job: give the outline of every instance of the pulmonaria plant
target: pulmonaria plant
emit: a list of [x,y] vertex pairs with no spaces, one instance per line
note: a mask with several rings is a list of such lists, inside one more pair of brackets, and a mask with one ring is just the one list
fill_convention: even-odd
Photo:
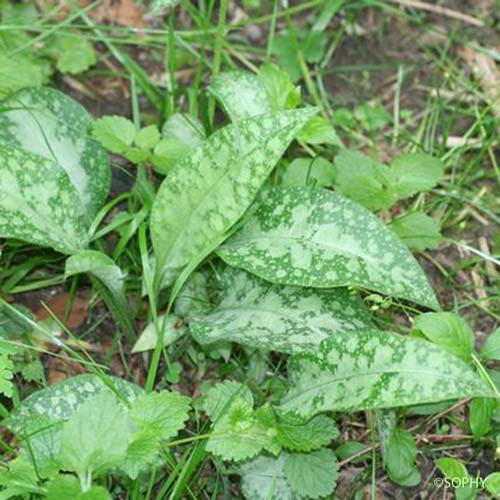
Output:
[[[119,481],[138,480],[145,471],[169,462],[169,447],[190,445],[199,439],[207,439],[206,450],[218,459],[239,463],[233,470],[242,477],[242,493],[248,498],[320,498],[334,493],[338,464],[331,443],[340,437],[332,413],[369,410],[378,423],[383,459],[390,478],[402,484],[416,484],[421,479],[415,468],[416,447],[410,434],[399,427],[391,409],[474,397],[475,433],[487,432],[498,405],[498,391],[483,362],[497,357],[496,336],[489,342],[483,359],[474,353],[471,333],[458,323],[441,312],[419,315],[410,336],[379,330],[362,298],[366,291],[433,310],[441,309],[427,278],[407,245],[422,248],[439,240],[439,227],[424,244],[407,219],[389,226],[368,209],[387,209],[398,199],[431,189],[439,180],[444,168],[439,161],[423,153],[404,155],[387,167],[357,153],[341,151],[332,164],[324,157],[319,171],[307,160],[299,164],[309,171],[282,175],[289,166],[280,160],[294,139],[303,145],[343,147],[329,122],[316,108],[300,107],[300,93],[280,69],[268,64],[255,75],[238,72],[222,73],[209,87],[232,121],[206,138],[196,122],[177,115],[163,129],[163,138],[155,127],[140,129],[120,117],[104,118],[93,124],[93,136],[115,154],[122,154],[141,166],[152,164],[165,175],[153,199],[129,225],[135,229],[148,216],[153,255],[149,255],[144,232],[139,232],[145,287],[151,304],[168,304],[137,341],[133,351],[160,350],[187,334],[199,345],[240,344],[247,348],[290,354],[286,391],[270,401],[257,400],[246,385],[228,380],[207,391],[200,406],[211,429],[202,435],[173,440],[189,417],[190,399],[174,392],[154,392],[102,375],[77,377],[28,397],[7,423],[20,438],[23,451],[0,480],[11,492],[32,491],[54,499],[57,492],[94,492],[93,499],[110,496],[95,480],[111,474]],[[101,208],[108,191],[109,169],[101,147],[84,133],[91,121],[80,107],[55,91],[43,89],[18,93],[1,106],[13,109],[1,114],[0,163],[0,235],[50,247],[69,255],[65,274],[90,273],[110,294],[119,311],[127,308],[123,274],[114,259],[91,248]],[[19,490],[20,473],[33,479],[33,490]],[[217,294],[207,294],[208,281],[216,282]],[[32,129],[36,141],[27,143],[25,127]],[[430,224],[423,214],[412,217],[420,225]]]

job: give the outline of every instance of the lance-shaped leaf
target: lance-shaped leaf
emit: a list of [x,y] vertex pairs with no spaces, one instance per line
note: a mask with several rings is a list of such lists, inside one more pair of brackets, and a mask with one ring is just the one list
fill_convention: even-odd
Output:
[[283,412],[309,416],[325,411],[342,411],[349,412],[361,410],[397,407],[474,396],[492,397],[492,391],[469,366],[458,358],[427,341],[372,329],[354,334],[349,333],[339,334],[324,342],[316,356],[300,355],[292,359],[290,366],[291,386],[280,407]]
[[129,336],[129,340],[135,340],[135,330],[130,312],[130,308],[125,294],[124,285],[124,280],[125,276],[121,270],[110,257],[98,251],[90,250],[84,250],[68,258],[65,267],[65,275],[66,277],[81,273],[86,273],[94,278],[94,282],[109,307],[124,330]]
[[224,273],[220,284],[222,289],[219,304],[207,315],[197,315],[190,319],[190,330],[193,337],[200,343],[209,343],[226,340],[261,349],[273,350],[288,353],[315,352],[322,341],[339,332],[354,332],[371,327],[368,312],[360,298],[342,288],[325,290],[276,285],[271,284],[243,271],[228,267]]
[[218,250],[218,254],[230,265],[247,270],[273,283],[324,288],[344,286],[355,286],[406,299],[431,308],[439,307],[434,294],[422,270],[405,245],[375,215],[356,203],[336,193],[318,188],[292,187],[273,190],[265,193],[264,200],[243,227]]
[[54,89],[46,88],[30,88],[18,92],[1,102],[0,125],[0,237],[20,239],[32,243],[53,248],[61,252],[70,254],[86,247],[89,239],[88,229],[107,196],[110,183],[110,171],[106,153],[98,143],[87,136],[87,130],[91,122],[91,117],[82,106]]
[[237,220],[241,217],[253,200],[268,175],[291,141],[307,121],[316,113],[316,108],[286,111],[244,120],[220,129],[183,161],[177,163],[162,184],[155,199],[151,215],[151,233],[157,261],[157,275],[166,270],[182,268],[194,258],[218,242]]
[[239,120],[271,112],[272,108],[270,100],[266,90],[259,78],[251,73],[243,71],[228,71],[222,73],[212,80],[209,89],[212,93],[219,101],[233,122]]

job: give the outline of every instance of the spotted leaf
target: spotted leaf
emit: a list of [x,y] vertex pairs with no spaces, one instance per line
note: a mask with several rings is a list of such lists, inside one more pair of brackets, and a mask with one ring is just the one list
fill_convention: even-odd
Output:
[[1,102],[0,125],[0,237],[13,238],[53,248],[60,252],[70,254],[86,247],[89,239],[88,229],[107,196],[110,183],[110,172],[106,153],[97,142],[87,136],[87,130],[91,122],[91,117],[79,104],[56,90],[48,88],[28,88],[20,91]]
[[315,108],[281,112],[244,120],[220,129],[184,160],[176,164],[161,186],[155,200],[151,216],[151,233],[156,256],[158,275],[166,271],[182,268],[203,252],[217,243],[246,210],[253,200],[264,181],[291,141],[307,121],[317,112]]
[[491,390],[466,363],[427,341],[372,329],[354,334],[347,333],[339,334],[324,342],[316,356],[300,355],[293,358],[290,364],[291,383],[289,392],[285,395],[280,410],[307,417],[325,411],[353,411],[394,407],[434,402],[471,396],[492,396]]
[[371,325],[368,313],[359,297],[351,294],[345,289],[319,290],[271,284],[243,271],[228,267],[224,273],[220,284],[222,291],[219,303],[209,314],[193,316],[190,320],[190,330],[193,337],[200,343],[210,343],[224,340],[231,341],[257,348],[291,353],[304,352],[315,352],[322,341],[339,332],[349,331],[354,333],[360,329],[365,329]]
[[433,308],[439,307],[434,294],[422,270],[407,248],[375,215],[356,203],[336,193],[318,188],[292,187],[271,190],[263,196],[264,200],[243,227],[218,250],[218,254],[230,265],[247,270],[273,283],[310,287],[326,288],[344,286],[354,286],[368,289],[405,299]]
[[242,71],[228,71],[220,74],[213,80],[210,86],[210,90],[219,101],[233,122],[239,120],[271,112],[272,108],[271,103],[266,90],[264,86],[257,77],[251,73]]

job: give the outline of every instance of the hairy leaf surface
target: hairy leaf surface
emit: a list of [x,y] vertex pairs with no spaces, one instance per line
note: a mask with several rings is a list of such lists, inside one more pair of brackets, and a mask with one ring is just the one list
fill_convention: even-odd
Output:
[[356,203],[336,193],[317,188],[291,187],[266,191],[264,200],[243,227],[218,250],[218,254],[230,265],[247,270],[273,283],[324,288],[344,286],[357,286],[405,299],[433,308],[439,307],[434,294],[422,270],[405,245],[374,215]]
[[471,396],[492,396],[491,390],[466,363],[427,341],[372,329],[354,334],[339,334],[324,342],[317,356],[307,355],[295,356],[290,365],[291,382],[289,391],[282,401],[281,411],[307,416],[326,411],[353,411],[403,406]]
[[290,353],[305,352],[314,352],[322,341],[339,332],[354,332],[371,326],[368,312],[360,298],[351,294],[346,289],[322,290],[277,285],[273,285],[251,274],[228,267],[222,277],[220,285],[222,289],[219,304],[207,315],[196,315],[190,319],[190,330],[193,337],[200,343],[211,343],[223,340],[235,342],[253,347]]
[[86,247],[89,239],[88,228],[107,196],[110,183],[110,172],[106,153],[97,142],[87,136],[87,130],[91,122],[91,117],[79,104],[54,89],[44,88],[31,88],[20,91],[1,102],[0,106],[8,109],[0,114],[0,237],[14,238],[53,248],[63,253],[73,253]]
[[291,141],[307,121],[317,112],[315,108],[280,112],[239,121],[238,123],[226,126],[214,134],[183,161],[177,163],[162,184],[156,197],[151,214],[151,233],[157,261],[158,273],[167,269],[179,269],[216,243],[244,213],[253,200],[264,181]]

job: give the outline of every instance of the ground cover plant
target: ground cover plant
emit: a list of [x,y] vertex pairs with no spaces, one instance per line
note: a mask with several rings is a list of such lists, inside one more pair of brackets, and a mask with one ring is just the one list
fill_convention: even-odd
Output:
[[[461,33],[463,24],[498,35],[488,5],[463,11],[426,3],[314,1],[283,5],[279,2],[102,2],[1,2],[0,43],[0,329],[1,498],[95,499],[204,498],[290,499],[313,498],[499,498],[500,340],[498,296],[498,102],[498,48],[477,44],[475,31]],[[414,28],[434,39],[413,49],[440,77],[422,84],[428,99],[405,108],[405,82],[421,70],[422,60],[389,65],[392,103],[373,91],[370,63],[337,94],[326,84],[342,54],[341,46],[365,37],[385,37],[385,23]],[[456,30],[447,38],[439,27],[443,19]],[[471,66],[471,73],[463,73],[453,51]],[[353,68],[333,73],[340,81]],[[354,100],[340,98],[353,87]]]

